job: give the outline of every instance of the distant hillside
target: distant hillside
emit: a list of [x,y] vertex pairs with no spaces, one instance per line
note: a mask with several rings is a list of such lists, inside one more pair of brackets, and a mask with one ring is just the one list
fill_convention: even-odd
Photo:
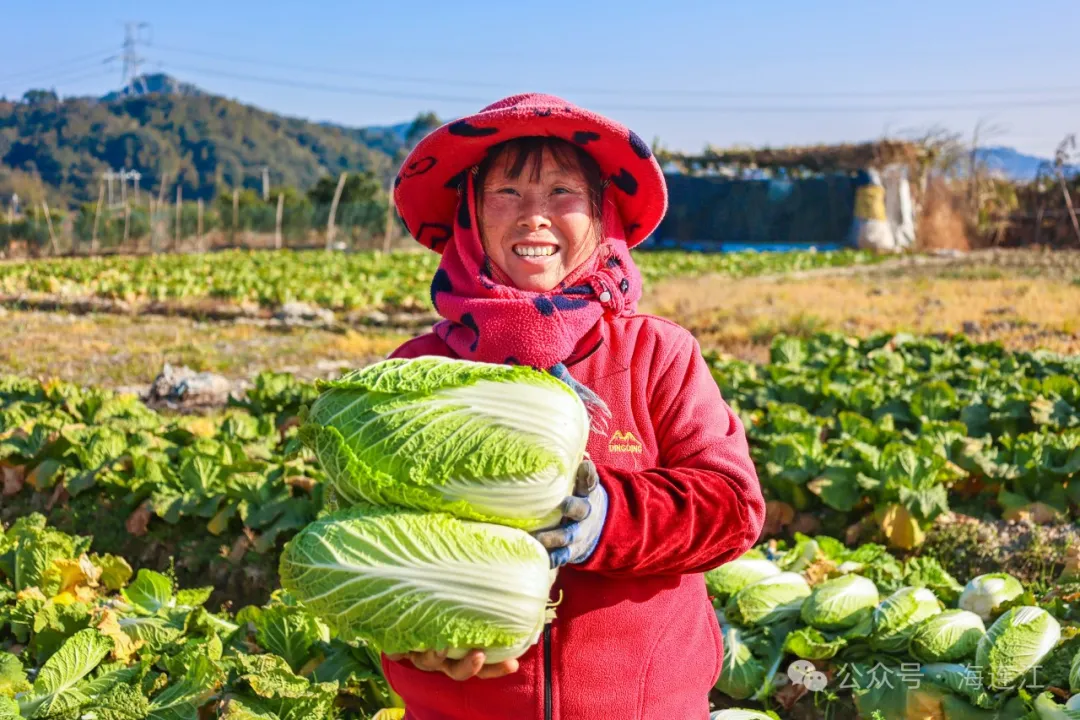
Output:
[[[131,168],[141,173],[140,188],[157,190],[165,176],[171,197],[178,176],[186,199],[209,198],[235,187],[261,189],[263,166],[270,167],[272,186],[289,185],[307,190],[326,174],[365,170],[373,171],[385,185],[409,148],[441,122],[434,114],[420,114],[412,121],[387,126],[356,128],[286,117],[211,94],[162,73],[144,76],[133,92],[113,92],[101,98],[58,99],[51,91],[31,90],[19,101],[0,100],[0,197],[16,192],[23,198],[47,197],[51,204],[95,202],[103,172]],[[1005,147],[988,147],[979,153],[989,167],[1017,181],[1032,180],[1045,160]]]
[[[980,149],[977,154],[990,170],[999,172],[1015,181],[1030,181],[1036,179],[1041,167],[1044,173],[1052,167],[1052,160],[1022,153],[1010,147],[995,146]],[[1074,173],[1080,169],[1071,166],[1067,172]]]
[[350,171],[370,170],[387,181],[410,145],[439,122],[432,116],[421,116],[401,128],[344,128],[285,117],[204,92],[162,75],[146,77],[149,94],[59,100],[52,92],[28,92],[20,102],[0,100],[0,186],[6,177],[39,178],[48,189],[75,202],[96,201],[101,174],[111,169],[135,169],[141,173],[140,187],[157,189],[165,176],[171,193],[175,192],[174,180],[179,177],[185,199],[209,199],[222,190],[237,187],[261,188],[263,166],[270,167],[272,184],[311,188],[322,175]]

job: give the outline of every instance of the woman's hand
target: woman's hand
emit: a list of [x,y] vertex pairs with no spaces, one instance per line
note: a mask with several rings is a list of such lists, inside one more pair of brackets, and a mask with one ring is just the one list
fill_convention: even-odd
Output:
[[473,649],[460,660],[447,659],[445,651],[426,651],[386,655],[391,661],[399,662],[408,658],[417,669],[430,672],[441,672],[455,680],[462,681],[475,677],[482,679],[488,679],[502,677],[517,671],[519,666],[518,660],[512,659],[497,663],[484,665],[486,657],[483,651]]
[[534,537],[549,551],[552,569],[563,565],[581,563],[588,559],[596,548],[607,516],[608,500],[607,494],[599,480],[595,466],[587,456],[577,470],[573,495],[566,498],[562,504],[563,522],[554,528],[533,533]]

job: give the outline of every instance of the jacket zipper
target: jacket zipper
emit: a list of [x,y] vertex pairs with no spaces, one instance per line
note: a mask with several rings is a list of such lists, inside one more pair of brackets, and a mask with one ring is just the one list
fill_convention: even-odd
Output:
[[603,344],[604,340],[601,337],[591,348],[579,357],[572,357],[567,359],[564,364],[568,367],[575,365],[585,360],[597,351]]
[[551,649],[552,645],[551,632],[551,623],[544,626],[543,640],[544,646],[544,716],[545,720],[553,720],[552,679],[552,668]]

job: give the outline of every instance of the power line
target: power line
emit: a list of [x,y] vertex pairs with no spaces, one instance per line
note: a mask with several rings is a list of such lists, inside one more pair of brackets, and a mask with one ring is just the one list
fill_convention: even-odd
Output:
[[[666,105],[656,106],[595,103],[597,109],[626,111],[665,112],[688,112],[747,113],[785,113],[796,114],[824,112],[829,113],[848,113],[871,112],[875,113],[900,112],[933,112],[965,110],[976,111],[990,111],[1016,109],[1019,105],[1015,102],[1000,101],[996,103],[972,103],[924,105],[847,105],[765,106],[676,106]],[[1023,101],[1023,107],[1064,107],[1080,105],[1080,97]]]
[[249,57],[243,57],[212,52],[180,48],[174,46],[155,44],[155,49],[200,56],[213,59],[257,65],[301,72],[307,72],[351,78],[358,78],[399,82],[406,82],[482,88],[505,88],[506,84],[448,79],[444,80],[411,76],[392,75],[362,71],[345,71],[338,69],[286,64]]
[[112,59],[109,54],[115,57],[116,47],[75,57],[49,65],[28,70],[19,71],[1,76],[0,81],[15,81],[24,82],[26,77],[37,77],[74,64],[81,64],[94,59],[104,63]]
[[101,69],[80,75],[62,78],[61,82],[68,83],[72,83],[89,79],[94,79],[107,76],[112,75],[112,71],[107,69]]
[[[598,109],[625,111],[670,112],[702,112],[748,114],[756,113],[761,114],[777,113],[782,114],[819,113],[900,112],[932,112],[962,110],[982,111],[1011,109],[1017,107],[1015,102],[1000,101],[995,103],[964,103],[908,105],[790,105],[773,106],[743,105],[684,106],[674,105],[649,105],[606,103],[596,103]],[[404,92],[365,87],[333,85],[328,84],[238,73],[208,68],[171,66],[183,71],[302,89],[360,95],[391,97],[416,100],[484,104],[490,100],[484,98],[436,95],[422,93]],[[1080,96],[1068,98],[1040,99],[1023,102],[1025,107],[1047,107],[1080,105]]]
[[87,72],[83,72],[80,70],[73,71],[77,74],[72,75],[72,71],[55,76],[50,77],[47,81],[38,81],[36,85],[54,87],[59,83],[72,83],[84,80],[104,77],[111,74],[111,71],[106,68],[100,68]]
[[[832,105],[801,104],[765,105],[697,105],[594,103],[599,108],[612,111],[755,114],[930,112],[965,110],[980,111],[1013,109],[1018,103],[1002,100],[995,102],[979,102],[920,104],[854,104]],[[306,90],[435,102],[486,104],[491,98],[437,94],[429,92],[334,84],[236,72],[221,69],[180,65],[171,67],[181,71]],[[479,87],[500,87],[493,83],[442,80],[361,72],[349,72],[265,62],[235,56],[164,46],[154,47],[239,62],[253,62],[299,71],[407,82],[422,82]],[[855,94],[851,93],[757,93],[694,91],[636,91],[629,93],[607,89],[579,89],[574,92],[599,95],[656,94],[678,95],[693,92],[697,96],[778,98],[877,97],[878,93]],[[1036,96],[1023,102],[1023,107],[1063,107],[1080,105],[1080,94],[1055,98],[1039,97],[1046,93],[1080,93],[1080,88],[998,89],[966,92],[970,94],[1004,95],[1017,94]],[[13,77],[40,77],[52,69],[60,68],[91,59],[98,59],[104,64],[116,59],[118,55],[102,58],[100,53],[87,53],[49,66],[14,74],[0,80],[11,83]],[[143,58],[134,55],[134,43],[130,28],[125,44],[125,80],[132,81]],[[101,75],[99,70],[69,78],[70,72],[80,72],[83,68],[75,68],[49,80],[71,82]],[[931,96],[945,91],[933,91],[926,94]],[[898,93],[886,93],[894,98]]]
[[[871,98],[989,96],[1034,96],[1059,93],[1080,93],[1080,86],[965,89],[850,91],[759,91],[688,89],[652,89],[642,88],[624,89],[576,87],[563,87],[564,92],[611,96],[649,95],[675,97],[679,96],[758,99],[777,98]],[[505,88],[511,84],[456,79],[395,75],[283,63],[248,57],[184,48],[168,45],[155,44],[155,49],[265,67],[343,77],[436,85],[481,88]]]
[[170,65],[168,67],[188,72],[200,73],[208,75],[303,89],[361,95],[370,95],[414,100],[471,103],[488,103],[489,99],[474,97],[464,97],[405,92],[363,87],[335,85],[305,81],[296,81],[288,79],[237,73],[210,68]]

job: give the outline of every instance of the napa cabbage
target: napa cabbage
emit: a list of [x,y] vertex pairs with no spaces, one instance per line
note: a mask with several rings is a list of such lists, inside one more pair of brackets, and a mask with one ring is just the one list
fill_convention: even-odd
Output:
[[772,562],[766,559],[752,558],[743,557],[727,563],[706,573],[705,580],[709,594],[720,602],[724,602],[732,595],[747,586],[765,578],[780,574],[780,568]]
[[798,615],[803,602],[810,594],[811,590],[805,579],[799,573],[783,572],[762,579],[741,589],[730,598],[725,608],[725,616],[732,622],[750,625],[769,625]]
[[390,654],[429,650],[446,650],[451,658],[461,658],[473,647],[486,651],[488,663],[519,657],[537,640],[547,619],[553,616],[548,607],[550,589],[555,576],[546,549],[527,532],[495,524],[466,521],[447,514],[361,505],[331,513],[308,525],[287,543],[279,563],[281,586],[346,640],[361,639]]
[[845,575],[816,585],[801,608],[801,619],[809,625],[820,630],[846,630],[854,627],[870,615],[879,602],[879,596],[877,588],[871,580],[857,575]]
[[964,610],[955,609],[945,611],[926,620],[915,629],[910,641],[910,651],[915,658],[925,663],[955,663],[974,654],[979,641],[986,632],[982,619],[974,613]]
[[784,639],[784,650],[802,659],[815,660],[823,660],[833,658],[848,645],[848,639],[842,636],[827,636],[819,630],[811,627],[804,627],[788,634]]
[[1077,707],[1078,703],[1074,701],[1076,697],[1070,699],[1066,705],[1062,706],[1057,704],[1052,693],[1045,692],[1038,695],[1033,702],[1033,707],[1037,716],[1038,720],[1080,720],[1080,711]]
[[528,367],[492,364],[436,357],[386,360],[347,374],[338,380],[318,382],[321,394],[305,414],[299,437],[315,454],[343,504],[395,505],[420,510],[446,512],[464,519],[493,522],[530,531],[557,524],[561,517],[559,505],[572,491],[576,469],[583,459],[591,423],[585,405],[569,386],[549,374]]
[[721,673],[715,685],[716,689],[735,699],[748,699],[761,688],[766,679],[766,668],[753,654],[743,639],[741,630],[733,626],[725,626],[723,630],[723,643],[724,649]]
[[973,612],[985,621],[990,620],[999,610],[1002,605],[1022,595],[1024,591],[1021,583],[1014,577],[1006,573],[992,573],[982,575],[974,578],[965,586],[958,601],[959,608]]
[[900,652],[906,648],[915,629],[923,621],[941,612],[941,605],[934,593],[926,588],[905,587],[896,591],[879,604],[872,613],[872,631],[870,637],[870,644],[873,649],[884,652]]
[[989,709],[996,704],[995,698],[984,688],[981,669],[954,663],[931,663],[923,665],[919,668],[922,682],[927,686],[931,686],[943,689],[962,697],[976,708]]
[[982,668],[987,686],[996,689],[1013,687],[1030,671],[1036,667],[1053,649],[1061,638],[1061,629],[1058,621],[1045,610],[1032,606],[1021,606],[1009,610],[996,621],[979,641],[976,651],[976,665]]

